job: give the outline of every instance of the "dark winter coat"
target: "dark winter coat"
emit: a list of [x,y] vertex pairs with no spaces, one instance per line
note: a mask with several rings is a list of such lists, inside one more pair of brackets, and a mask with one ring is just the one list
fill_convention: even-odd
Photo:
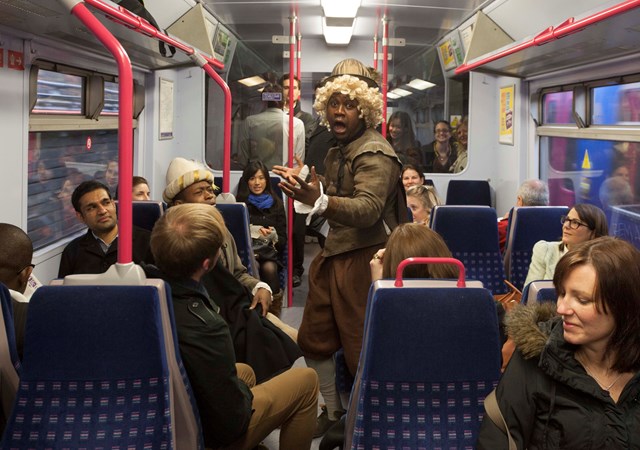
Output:
[[[623,389],[617,404],[586,372],[574,356],[577,347],[564,341],[561,317],[555,317],[555,304],[539,305],[535,304],[529,307],[518,308],[508,315],[508,333],[514,340],[517,348],[497,388],[496,395],[500,409],[518,448],[531,450],[554,449],[640,449],[640,374],[636,374]],[[485,415],[480,431],[477,449],[508,449],[507,436]]]

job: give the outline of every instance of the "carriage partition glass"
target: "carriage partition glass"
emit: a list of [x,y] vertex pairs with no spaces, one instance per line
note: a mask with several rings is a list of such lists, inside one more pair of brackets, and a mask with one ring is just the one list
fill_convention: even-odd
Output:
[[118,101],[119,91],[119,87],[118,83],[109,81],[104,81],[104,106],[102,110],[102,114],[107,115],[117,115],[119,111],[119,105]]

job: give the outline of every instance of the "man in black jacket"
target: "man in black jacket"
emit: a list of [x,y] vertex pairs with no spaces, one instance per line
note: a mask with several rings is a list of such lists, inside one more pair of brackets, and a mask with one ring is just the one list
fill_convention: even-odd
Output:
[[[78,219],[88,227],[87,233],[70,242],[63,252],[60,263],[58,277],[62,278],[72,274],[96,274],[105,272],[109,267],[117,262],[117,247],[118,229],[116,208],[109,189],[106,185],[95,180],[82,182],[74,191],[71,200]],[[143,262],[154,263],[149,247],[150,232],[134,226],[132,234],[132,262],[139,263]]]
[[206,447],[219,448],[252,449],[275,429],[280,427],[280,449],[302,450],[310,448],[317,409],[318,380],[314,371],[307,368],[292,368],[261,384],[255,385],[255,374],[249,365],[236,363],[233,344],[228,326],[219,313],[215,298],[211,299],[201,280],[206,273],[221,269],[217,264],[226,231],[216,216],[215,209],[203,204],[185,204],[172,207],[155,225],[151,238],[151,248],[159,268],[146,266],[148,275],[162,278],[170,283],[180,352],[198,405]]

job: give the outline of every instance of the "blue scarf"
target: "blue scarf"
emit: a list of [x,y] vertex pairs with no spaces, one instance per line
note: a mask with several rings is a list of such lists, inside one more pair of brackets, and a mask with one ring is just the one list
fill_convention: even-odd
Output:
[[248,202],[257,207],[258,209],[263,210],[270,208],[274,204],[274,200],[272,196],[266,193],[264,193],[259,195],[249,194],[248,198]]

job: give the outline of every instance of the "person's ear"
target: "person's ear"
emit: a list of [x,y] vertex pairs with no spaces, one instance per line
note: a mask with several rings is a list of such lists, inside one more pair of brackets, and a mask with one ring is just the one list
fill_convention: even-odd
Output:
[[523,206],[523,200],[521,196],[517,196],[516,206],[520,207]]
[[173,204],[172,202],[172,206],[174,206],[179,205],[185,203],[182,200],[178,199],[174,199]]
[[29,266],[28,265],[25,269],[18,274],[18,281],[20,288],[21,286],[20,291],[23,292],[26,288],[29,279],[33,271],[33,267]]

